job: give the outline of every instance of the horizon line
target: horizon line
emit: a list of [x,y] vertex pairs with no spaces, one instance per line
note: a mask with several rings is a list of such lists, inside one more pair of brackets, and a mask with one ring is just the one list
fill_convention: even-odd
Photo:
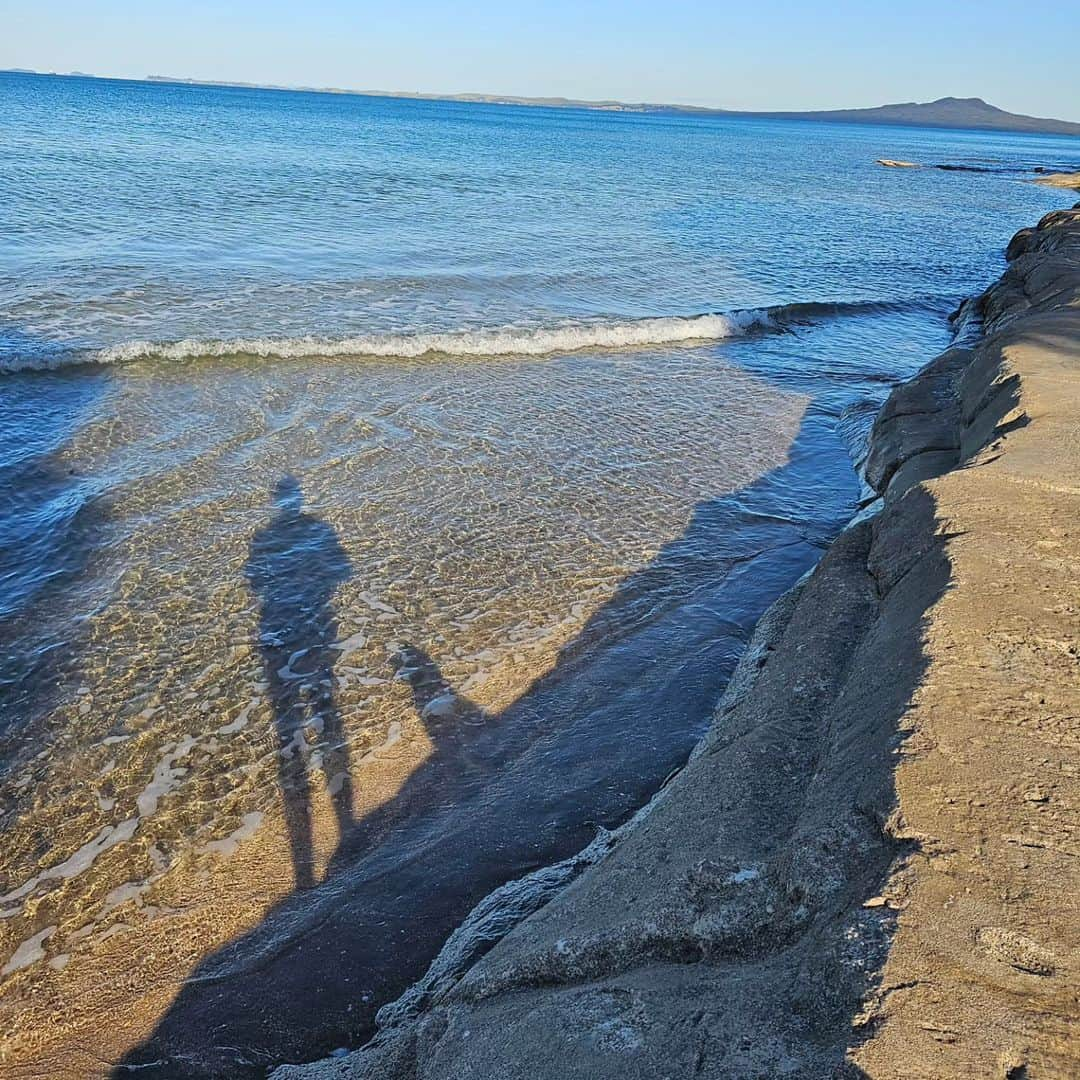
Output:
[[[733,109],[722,106],[675,102],[626,101],[618,99],[582,99],[556,95],[525,95],[472,91],[446,92],[285,84],[154,74],[139,76],[112,75],[78,71],[46,71],[32,68],[9,67],[0,69],[0,74],[16,74],[62,78],[82,78],[110,81],[303,93],[430,101],[445,101],[469,104],[512,105],[527,107],[578,108],[594,111],[642,113],[653,112],[672,112],[733,117],[786,118],[791,119],[825,117],[839,113],[866,113],[882,109],[920,107],[954,101],[976,103],[1004,116],[1080,127],[1080,122],[1049,117],[1036,117],[1007,110],[976,96],[947,95],[927,101],[912,100],[871,105],[838,106],[829,108],[801,109]],[[894,122],[895,126],[928,126],[914,121]]]

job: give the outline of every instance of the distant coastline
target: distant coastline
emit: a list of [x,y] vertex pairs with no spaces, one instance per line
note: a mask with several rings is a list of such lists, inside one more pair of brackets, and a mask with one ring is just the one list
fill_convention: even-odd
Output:
[[696,105],[574,99],[562,97],[537,97],[484,93],[437,94],[415,91],[299,86],[220,80],[207,80],[151,74],[142,79],[127,79],[76,72],[43,72],[22,68],[0,69],[0,73],[101,79],[109,81],[140,82],[206,87],[331,94],[353,96],[533,107],[586,109],[598,111],[650,114],[677,114],[743,118],[776,119],[1020,132],[1080,136],[1080,122],[1030,116],[1008,112],[977,98],[944,97],[930,102],[906,102],[864,108],[799,111],[795,110],[773,111],[733,110]]

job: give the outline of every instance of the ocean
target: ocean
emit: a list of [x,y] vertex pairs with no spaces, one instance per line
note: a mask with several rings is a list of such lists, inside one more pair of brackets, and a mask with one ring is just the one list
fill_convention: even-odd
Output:
[[[0,961],[0,1060],[55,1075],[258,1076],[278,1062],[310,1059],[370,1036],[375,1012],[417,978],[471,907],[496,887],[569,856],[634,812],[688,757],[760,613],[811,567],[865,498],[852,463],[883,396],[965,331],[947,316],[1002,269],[1004,241],[1069,196],[1030,183],[1033,167],[1080,168],[1080,145],[1066,137],[491,105],[0,73]],[[960,169],[883,169],[882,156]]]

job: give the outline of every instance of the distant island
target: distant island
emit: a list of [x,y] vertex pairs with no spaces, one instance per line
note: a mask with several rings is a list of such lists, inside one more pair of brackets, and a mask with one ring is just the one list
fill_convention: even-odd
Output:
[[982,129],[1080,136],[1080,123],[1012,113],[994,106],[979,98],[944,97],[931,102],[891,104],[869,108],[807,112],[740,113],[736,115],[768,116],[782,118],[855,123],[888,124],[969,129]]
[[[561,97],[537,97],[476,93],[440,94],[409,91],[360,90],[331,87],[296,86],[150,75],[144,80],[119,80],[196,86],[337,94],[357,96],[555,108],[570,108],[653,114],[686,114],[711,116],[783,119],[810,121],[1009,131],[1080,136],[1080,123],[1008,112],[979,98],[944,97],[930,102],[905,102],[865,108],[803,111],[748,111],[679,104],[631,103],[612,100],[584,100]],[[36,72],[25,69],[6,69],[13,73],[95,78],[111,78],[81,73]]]

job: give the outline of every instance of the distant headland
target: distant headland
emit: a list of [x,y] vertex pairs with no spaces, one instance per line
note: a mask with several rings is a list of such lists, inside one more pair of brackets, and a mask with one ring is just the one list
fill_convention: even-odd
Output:
[[[1080,136],[1080,122],[1035,117],[1009,112],[978,98],[945,97],[929,102],[906,102],[863,108],[803,111],[746,111],[680,104],[632,103],[613,100],[586,100],[561,97],[535,97],[482,93],[437,94],[412,91],[362,90],[327,87],[297,86],[149,75],[144,80],[118,80],[198,86],[338,94],[342,95],[554,108],[571,108],[619,112],[783,119],[825,122],[855,123],[1007,131]],[[21,74],[62,75],[89,78],[110,78],[82,73],[35,72],[29,69],[6,69]]]

